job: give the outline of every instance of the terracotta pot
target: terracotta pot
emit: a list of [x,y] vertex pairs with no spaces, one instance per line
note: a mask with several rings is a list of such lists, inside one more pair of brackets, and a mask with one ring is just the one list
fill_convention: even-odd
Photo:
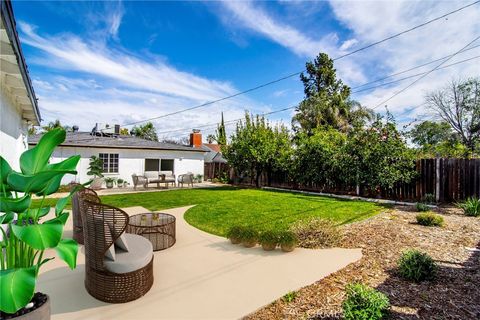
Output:
[[249,248],[251,248],[255,246],[256,245],[256,241],[244,241],[242,242],[244,246],[244,247]]
[[287,252],[292,252],[295,248],[295,246],[293,245],[281,245],[281,247],[282,251]]
[[276,244],[262,244],[262,248],[266,251],[271,251],[275,249],[276,248]]
[[241,243],[241,240],[237,238],[230,238],[231,243],[233,244],[237,244]]
[[50,320],[51,318],[51,314],[50,299],[48,295],[47,296],[47,300],[43,305],[36,309],[30,312],[20,316],[11,319],[18,320]]

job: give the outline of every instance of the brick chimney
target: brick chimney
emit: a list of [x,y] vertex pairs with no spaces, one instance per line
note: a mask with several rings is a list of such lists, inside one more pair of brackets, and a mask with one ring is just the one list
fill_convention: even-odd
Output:
[[195,147],[201,147],[202,145],[202,135],[199,129],[194,129],[192,133],[190,133],[190,146]]

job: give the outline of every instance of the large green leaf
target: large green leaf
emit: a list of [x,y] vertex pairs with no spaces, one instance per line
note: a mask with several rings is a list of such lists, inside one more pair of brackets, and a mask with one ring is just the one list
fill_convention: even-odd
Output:
[[18,238],[26,243],[33,248],[39,250],[44,250],[48,248],[54,248],[59,242],[61,238],[63,231],[63,226],[62,221],[56,221],[49,223],[37,224],[21,226],[12,224],[11,226],[14,234]]
[[36,208],[32,209],[28,209],[25,215],[27,219],[28,218],[32,218],[32,219],[36,218],[40,218],[45,216],[49,213],[50,209],[50,206],[46,206],[48,207]]
[[14,313],[28,304],[34,295],[36,276],[36,265],[29,268],[23,268],[0,270],[0,310],[7,313]]
[[14,212],[8,212],[1,215],[0,216],[0,224],[7,224],[14,220],[15,216]]
[[22,173],[30,175],[43,171],[47,165],[54,150],[57,145],[61,144],[65,140],[66,134],[65,130],[58,128],[45,133],[42,137],[36,146],[33,148],[24,152],[20,158],[20,165]]
[[[68,170],[67,173],[74,174],[78,173],[75,170],[78,163],[80,159],[80,155],[70,157],[63,161],[59,163],[53,164],[47,166],[48,170]],[[58,188],[60,187],[61,181],[64,175],[60,175],[62,176],[57,176],[49,181],[45,188],[38,194],[43,195],[49,195],[57,192]]]
[[69,216],[69,212],[64,212],[55,218],[44,222],[46,224],[50,224],[59,222],[65,225],[66,221],[67,221]]
[[13,171],[11,167],[8,163],[4,158],[0,156],[0,184],[6,184],[7,182],[7,176]]
[[65,197],[58,200],[55,207],[55,212],[57,216],[61,213],[62,213],[68,201],[72,196],[75,193],[80,190],[84,188],[84,186],[82,185],[78,185],[73,188],[73,189],[69,194],[69,195]]
[[23,212],[28,209],[31,203],[31,196],[29,195],[25,195],[24,197],[18,198],[1,197],[0,200],[0,212],[10,212],[10,211],[18,213]]
[[8,177],[8,182],[12,189],[16,191],[23,192],[39,193],[47,188],[52,185],[52,180],[57,181],[56,178],[60,182],[62,177],[68,173],[76,174],[76,171],[71,171],[53,170],[51,171],[45,171],[41,172],[31,175],[26,175],[16,172],[12,172]]
[[56,248],[55,249],[60,258],[67,263],[70,268],[73,269],[76,267],[76,263],[78,250],[78,245],[76,241],[72,239],[62,239],[58,244]]

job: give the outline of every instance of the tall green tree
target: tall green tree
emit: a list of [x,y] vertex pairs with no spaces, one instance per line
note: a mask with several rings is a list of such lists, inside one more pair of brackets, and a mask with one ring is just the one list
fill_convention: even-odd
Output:
[[457,81],[454,80],[447,86],[440,90],[427,94],[426,99],[429,107],[436,112],[438,116],[451,126],[452,129],[458,133],[463,143],[471,152],[475,152],[476,149],[480,148],[480,77]]
[[245,174],[254,178],[257,186],[259,186],[260,177],[265,172],[269,180],[273,172],[285,170],[288,166],[288,162],[292,153],[290,137],[287,128],[283,125],[272,126],[262,117],[258,115],[255,117],[246,113],[245,120],[239,122],[229,144],[221,146],[223,155],[228,162],[240,175]]
[[454,132],[449,124],[443,121],[438,122],[434,121],[429,121],[427,120],[415,125],[408,133],[408,135],[416,146],[420,157],[433,157],[437,156],[446,157],[462,157],[468,150],[462,143],[458,133]]
[[157,131],[152,122],[147,122],[146,124],[138,126],[134,126],[130,132],[131,135],[142,138],[147,140],[158,141]]
[[346,183],[362,185],[371,191],[375,191],[378,187],[387,188],[392,188],[397,182],[410,182],[416,173],[414,166],[415,154],[407,145],[405,138],[398,130],[393,116],[388,112],[385,120],[379,115],[369,128],[358,130],[350,134],[342,163],[344,175],[347,178]]
[[217,128],[216,133],[216,137],[215,139],[219,145],[226,145],[227,143],[226,131],[224,121],[223,111],[221,114],[221,121]]
[[58,128],[61,129],[66,130],[64,131],[68,132],[72,131],[72,127],[71,127],[67,125],[62,125],[59,119],[54,120],[56,121],[50,122],[44,126],[42,126],[42,129],[47,132],[51,131]]
[[326,53],[320,53],[313,62],[306,62],[306,73],[301,73],[300,78],[303,84],[305,97],[296,109],[296,113],[292,120],[293,127],[298,132],[305,132],[308,134],[313,134],[313,129],[330,127],[346,133],[349,129],[364,125],[367,119],[373,118],[373,113],[350,98],[350,88],[339,79],[337,77],[333,62]]

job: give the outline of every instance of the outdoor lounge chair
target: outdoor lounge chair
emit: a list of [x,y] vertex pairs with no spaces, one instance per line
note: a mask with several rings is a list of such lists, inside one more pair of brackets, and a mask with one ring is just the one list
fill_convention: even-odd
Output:
[[178,180],[178,184],[182,186],[183,187],[186,182],[187,186],[190,184],[193,188],[194,175],[192,174],[181,174],[183,175],[179,175]]
[[133,174],[132,176],[132,180],[134,187],[134,189],[135,191],[138,185],[142,185],[145,189],[147,186],[148,181],[146,177],[141,175]]
[[[146,294],[153,284],[153,248],[151,242],[142,236],[124,233],[130,217],[120,209],[93,201],[83,200],[81,209],[85,244],[85,287],[89,294],[99,300],[110,303],[123,303],[135,300]],[[123,250],[116,247],[119,241],[129,248]]]
[[[98,199],[98,202],[100,202],[97,193],[93,190],[89,188],[85,188],[80,190],[73,194],[72,199],[72,209],[73,231],[73,239],[80,244],[84,244],[83,227],[80,209],[81,211],[80,204],[81,198],[86,199]],[[74,184],[77,185],[79,184]]]
[[161,181],[163,184],[164,182],[167,189],[168,187],[168,186],[171,182],[175,187],[176,181],[175,176],[173,173],[173,171],[159,171],[159,176],[161,177]]

